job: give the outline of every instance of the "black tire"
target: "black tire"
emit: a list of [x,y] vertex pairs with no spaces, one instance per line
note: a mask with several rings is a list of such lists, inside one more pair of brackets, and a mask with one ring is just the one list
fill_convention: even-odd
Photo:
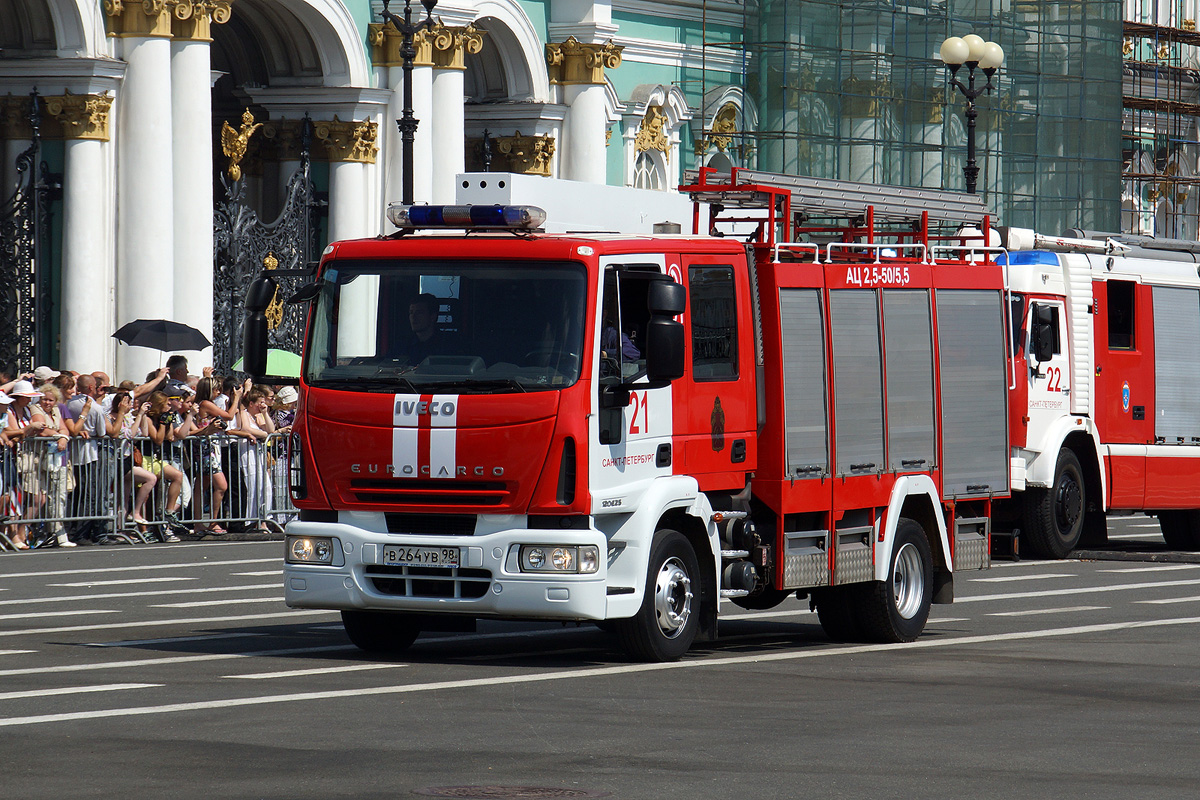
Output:
[[1192,510],[1182,511],[1163,511],[1158,514],[1160,527],[1163,537],[1169,548],[1174,550],[1189,551],[1200,550],[1200,511]]
[[861,584],[821,589],[815,599],[819,622],[827,636],[832,640],[838,642],[860,642],[864,640],[864,630],[859,618]]
[[622,648],[632,657],[641,661],[662,662],[679,660],[687,651],[697,636],[700,620],[701,575],[697,558],[692,545],[680,532],[662,529],[656,535],[651,549],[645,590],[641,607],[632,618],[613,620],[613,627]]
[[877,581],[862,585],[859,597],[858,617],[865,639],[872,642],[891,643],[911,642],[917,639],[925,627],[931,609],[933,589],[933,566],[930,547],[924,531],[918,523],[903,517],[898,524],[886,583]]
[[1037,557],[1063,559],[1077,547],[1083,532],[1087,506],[1086,486],[1080,462],[1072,451],[1064,448],[1060,451],[1056,465],[1053,486],[1049,489],[1032,489],[1025,492],[1023,537]]
[[353,644],[366,652],[384,654],[396,654],[407,650],[413,643],[421,631],[408,615],[396,613],[352,610],[341,611],[343,625],[348,636]]

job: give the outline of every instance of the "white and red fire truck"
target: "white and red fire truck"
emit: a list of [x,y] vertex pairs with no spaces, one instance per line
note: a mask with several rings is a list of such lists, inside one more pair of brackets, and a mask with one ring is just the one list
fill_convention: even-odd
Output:
[[1011,404],[1013,488],[1017,491],[1007,522],[1020,526],[1022,540],[1041,556],[1063,557],[1082,540],[1104,540],[1107,514],[1139,512],[1156,515],[1167,543],[1177,549],[1200,550],[1200,277],[1200,243],[1069,230],[1070,237],[1043,236],[1023,229],[1001,229],[1005,246],[1013,317],[1019,338],[1014,342],[1016,374]]
[[[638,659],[678,659],[698,636],[715,637],[722,602],[764,609],[791,597],[810,600],[827,632],[837,640],[911,641],[922,632],[932,603],[952,601],[954,572],[989,567],[990,519],[1011,488],[1010,430],[1034,429],[1034,395],[1010,413],[1008,399],[1027,367],[1064,389],[1072,366],[1051,356],[1030,366],[1014,355],[1006,266],[954,248],[983,246],[959,226],[990,230],[982,204],[972,196],[741,173],[719,178],[707,170],[689,187],[700,235],[538,232],[544,214],[526,205],[393,206],[396,235],[329,245],[316,279],[293,299],[311,301],[298,413],[290,442],[291,491],[300,516],[287,526],[285,588],[289,606],[340,610],[351,641],[368,650],[401,651],[423,630],[468,629],[480,618],[598,622]],[[255,373],[265,364],[265,308],[275,289],[265,276],[247,294],[246,365]],[[1050,483],[1033,452],[1022,450],[1024,487]],[[709,234],[727,222],[752,232],[751,241]],[[1026,291],[1021,319],[1043,302]]]

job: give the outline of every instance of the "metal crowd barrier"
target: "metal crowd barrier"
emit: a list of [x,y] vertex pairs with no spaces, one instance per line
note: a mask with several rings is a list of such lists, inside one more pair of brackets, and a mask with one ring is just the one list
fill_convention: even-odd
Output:
[[0,549],[15,549],[13,535],[24,528],[29,547],[53,546],[60,532],[103,542],[135,544],[262,530],[278,534],[297,511],[290,501],[286,470],[286,435],[274,434],[260,442],[221,433],[157,445],[147,438],[71,439],[65,450],[58,449],[58,440],[37,438],[0,448]]

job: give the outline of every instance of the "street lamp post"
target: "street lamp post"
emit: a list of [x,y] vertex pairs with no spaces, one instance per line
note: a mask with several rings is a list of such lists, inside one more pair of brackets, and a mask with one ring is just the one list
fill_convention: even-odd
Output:
[[[998,43],[984,40],[974,33],[963,37],[949,37],[941,44],[940,53],[943,61],[950,74],[950,82],[966,97],[967,105],[965,114],[967,122],[967,158],[963,168],[967,193],[975,193],[979,170],[976,164],[976,148],[975,135],[977,112],[974,101],[981,95],[992,91],[992,77],[1004,61],[1004,51]],[[975,89],[975,69],[980,69],[987,78],[986,86]],[[964,64],[968,69],[966,86],[958,79],[957,73]]]
[[414,25],[412,21],[411,0],[405,0],[404,18],[400,19],[388,9],[390,0],[384,0],[381,15],[385,24],[390,22],[402,36],[400,52],[403,72],[403,102],[402,117],[396,121],[402,140],[402,204],[414,205],[414,156],[413,152],[415,135],[419,122],[413,115],[412,71],[416,54],[414,43],[414,35],[423,29],[432,29],[434,25],[431,15],[438,0],[420,0],[426,11],[426,19]]

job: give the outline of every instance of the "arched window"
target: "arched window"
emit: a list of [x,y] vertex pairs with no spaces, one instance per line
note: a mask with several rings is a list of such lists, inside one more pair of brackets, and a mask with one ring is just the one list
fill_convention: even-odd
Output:
[[665,175],[656,160],[648,153],[642,153],[637,157],[634,170],[633,186],[640,189],[663,190],[665,183]]

